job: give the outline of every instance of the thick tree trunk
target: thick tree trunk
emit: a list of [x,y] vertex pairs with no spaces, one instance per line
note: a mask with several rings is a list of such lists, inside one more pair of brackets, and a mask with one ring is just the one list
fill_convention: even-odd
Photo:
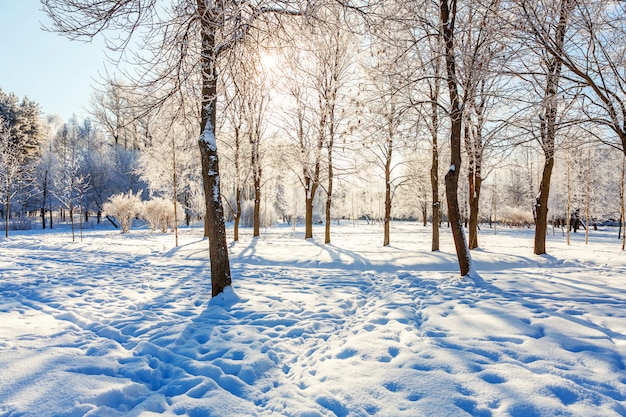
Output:
[[217,150],[213,128],[208,118],[199,143],[201,154],[202,173],[205,197],[206,219],[206,225],[208,229],[209,252],[211,271],[212,297],[220,294],[226,287],[231,285],[230,266],[226,238],[224,216],[220,192],[220,182]]
[[198,142],[201,156],[201,164],[206,211],[205,226],[209,242],[209,252],[211,271],[212,297],[223,292],[225,288],[231,285],[231,279],[229,257],[226,242],[225,223],[220,188],[219,163],[215,133],[217,82],[216,59],[214,54],[215,44],[214,26],[208,20],[210,15],[205,8],[205,1],[198,0],[198,12],[202,22],[202,83],[201,134]]
[[440,15],[445,47],[446,70],[451,110],[450,108],[451,129],[450,138],[451,160],[450,168],[445,177],[446,191],[446,199],[448,207],[448,217],[452,232],[461,275],[466,277],[471,271],[471,258],[464,234],[458,198],[458,185],[461,163],[462,106],[460,102],[457,83],[454,43],[455,16],[457,8],[456,0],[453,0],[449,7],[448,0],[440,0]]
[[546,239],[548,228],[548,203],[550,188],[551,177],[554,165],[554,161],[553,157],[549,156],[545,159],[539,193],[537,200],[536,211],[537,216],[534,241],[534,253],[538,255],[545,254],[546,252]]

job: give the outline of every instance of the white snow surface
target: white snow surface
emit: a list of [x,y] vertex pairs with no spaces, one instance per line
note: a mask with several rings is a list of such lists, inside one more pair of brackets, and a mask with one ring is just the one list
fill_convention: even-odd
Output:
[[[82,242],[72,243],[67,230],[18,232],[0,242],[0,416],[301,416],[613,416],[626,415],[626,257],[613,229],[594,231],[587,246],[583,234],[575,234],[569,247],[560,232],[548,239],[549,256],[532,256],[533,233],[530,229],[499,229],[496,236],[485,226],[479,237],[482,248],[472,254],[477,273],[471,279],[459,277],[451,236],[443,227],[442,252],[430,253],[430,229],[414,223],[394,223],[389,247],[382,248],[382,227],[367,225],[333,225],[333,244],[303,239],[303,231],[280,226],[267,229],[256,239],[244,228],[240,242],[230,244],[234,288],[211,300],[207,242],[200,228],[181,230],[180,247],[173,247],[174,236],[135,229],[125,236],[114,230],[88,229]],[[322,226],[314,231],[322,239]]]

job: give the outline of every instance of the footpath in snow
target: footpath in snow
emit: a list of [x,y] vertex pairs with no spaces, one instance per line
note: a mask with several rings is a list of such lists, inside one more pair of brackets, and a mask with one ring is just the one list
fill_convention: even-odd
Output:
[[230,246],[234,290],[211,301],[207,242],[196,229],[184,230],[179,248],[174,248],[172,236],[138,229],[125,236],[115,231],[88,230],[83,241],[72,243],[68,233],[20,232],[0,243],[0,417],[155,416],[342,416],[626,416],[626,258],[612,229],[594,233],[588,246],[579,235],[567,246],[561,233],[549,237],[549,256],[532,256],[532,231],[527,229],[501,229],[496,236],[486,230],[480,236],[482,248],[472,254],[480,277],[460,280],[450,237],[444,228],[441,253],[430,253],[429,229],[419,225],[397,223],[392,230],[392,246],[382,248],[382,228],[367,225],[334,227],[332,245],[304,239],[301,232],[285,227],[268,228],[256,240],[247,235]]

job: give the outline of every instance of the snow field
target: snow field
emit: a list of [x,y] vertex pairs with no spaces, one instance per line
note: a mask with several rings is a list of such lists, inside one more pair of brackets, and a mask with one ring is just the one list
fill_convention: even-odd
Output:
[[626,259],[612,230],[594,233],[588,246],[578,234],[568,247],[559,233],[549,236],[549,256],[532,256],[532,230],[501,228],[496,236],[485,230],[480,236],[481,249],[472,253],[479,277],[459,279],[450,236],[444,228],[441,253],[430,253],[429,230],[416,224],[395,223],[392,232],[392,247],[382,248],[382,228],[368,225],[333,227],[333,245],[302,239],[302,234],[287,227],[270,228],[255,239],[244,233],[241,241],[230,244],[234,289],[211,301],[207,243],[196,230],[184,230],[179,248],[173,248],[173,236],[139,230],[123,236],[114,231],[88,230],[83,243],[71,243],[66,233],[22,233],[0,242],[0,416],[340,416],[626,416]]

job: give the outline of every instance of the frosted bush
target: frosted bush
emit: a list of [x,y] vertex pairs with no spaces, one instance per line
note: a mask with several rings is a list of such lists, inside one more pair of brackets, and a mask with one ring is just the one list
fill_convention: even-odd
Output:
[[506,224],[513,226],[520,226],[533,224],[534,220],[531,212],[515,207],[505,206],[498,214],[498,220]]
[[141,204],[140,191],[135,194],[131,192],[117,194],[109,198],[109,201],[103,205],[103,209],[107,214],[116,218],[121,228],[121,233],[126,233],[131,229],[133,220],[136,217],[140,214]]
[[[168,228],[173,228],[175,223],[174,207],[172,202],[160,197],[153,197],[152,199],[143,203],[141,214],[142,218],[147,221],[152,231],[156,231],[157,229],[164,233],[167,232]],[[182,208],[178,202],[177,204],[177,212],[179,219],[184,214]]]

